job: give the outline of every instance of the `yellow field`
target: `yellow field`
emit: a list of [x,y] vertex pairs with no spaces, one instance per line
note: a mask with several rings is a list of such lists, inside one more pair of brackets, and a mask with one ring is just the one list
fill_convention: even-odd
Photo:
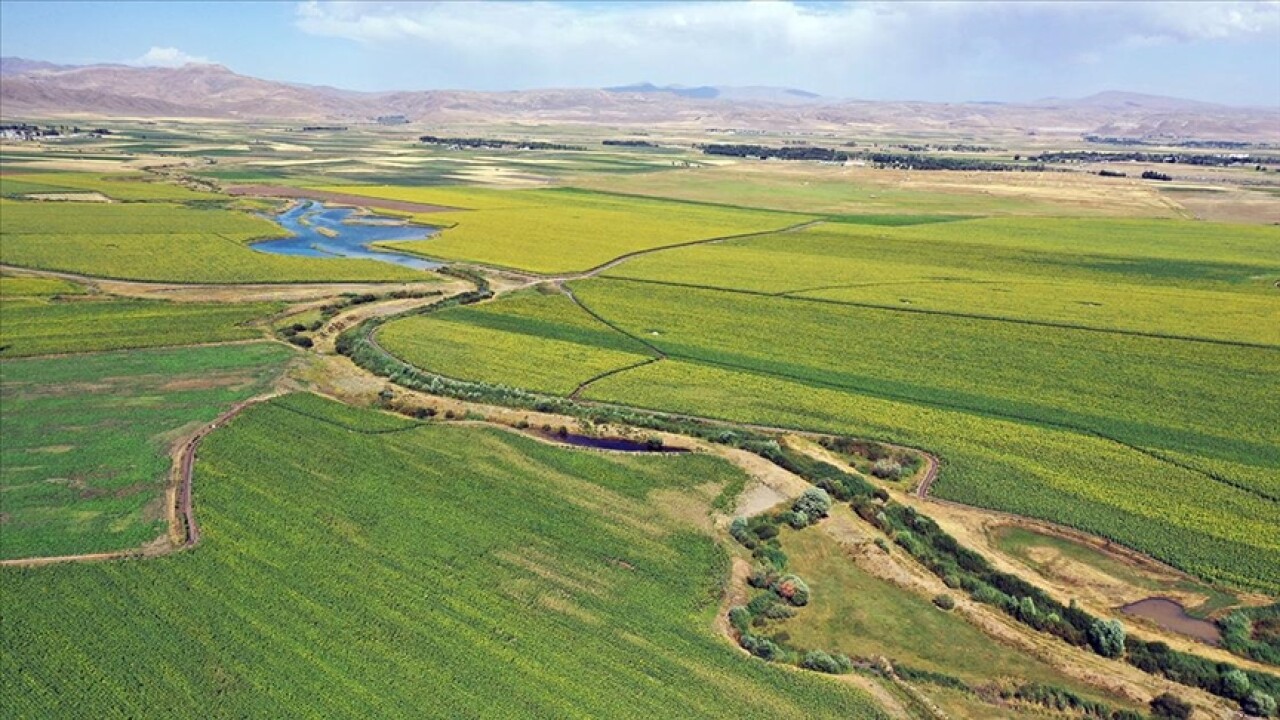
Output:
[[432,239],[394,244],[394,249],[440,259],[474,262],[547,274],[584,271],[629,253],[706,239],[775,230],[806,222],[805,216],[655,200],[631,198],[567,190],[506,191],[442,188],[341,186],[323,188],[331,191],[463,208],[468,211],[415,215],[420,223],[451,226]]

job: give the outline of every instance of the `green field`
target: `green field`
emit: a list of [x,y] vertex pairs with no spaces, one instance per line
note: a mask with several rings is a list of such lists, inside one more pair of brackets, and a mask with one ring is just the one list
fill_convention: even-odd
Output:
[[[1074,681],[1040,659],[993,641],[956,612],[943,612],[927,598],[916,595],[868,573],[850,560],[844,547],[824,531],[814,530],[797,532],[783,531],[782,542],[788,558],[788,569],[806,579],[812,591],[810,603],[793,618],[778,623],[775,631],[787,633],[795,647],[822,648],[856,657],[885,656],[896,664],[956,677],[975,687],[990,683],[1002,683],[1015,686],[1033,682],[1068,688],[1088,698],[1115,704],[1118,699],[1082,682]],[[837,511],[852,517],[847,508]]]
[[31,202],[0,200],[0,262],[25,267],[120,279],[196,283],[273,283],[319,281],[395,281],[431,279],[433,275],[377,261],[286,256],[255,251],[247,246],[248,241],[285,235],[280,226],[247,213],[216,209],[200,209],[165,203],[131,203],[109,204]]
[[8,275],[0,275],[0,298],[17,298],[21,297],[32,298],[56,295],[73,295],[82,294],[86,291],[82,286],[65,279],[40,277]]
[[244,340],[262,337],[262,330],[245,326],[248,322],[262,318],[281,308],[278,303],[253,303],[229,304],[99,299],[67,300],[7,297],[4,301],[4,323],[0,330],[0,358]]
[[453,225],[436,236],[427,240],[395,243],[395,249],[436,258],[473,262],[547,274],[584,271],[633,252],[712,238],[775,230],[806,222],[806,216],[619,196],[565,189],[551,190],[473,190],[462,188],[428,188],[352,186],[324,189],[367,196],[457,207],[467,211],[416,215],[420,223]]
[[8,197],[36,193],[96,192],[118,201],[159,201],[180,202],[224,199],[218,194],[192,190],[179,185],[163,182],[145,180],[140,174],[97,174],[62,172],[48,173],[8,174],[0,178],[0,195]]
[[396,320],[379,329],[376,338],[382,347],[406,362],[445,376],[523,387],[555,394],[569,394],[581,383],[606,372],[628,367],[654,358],[648,348],[601,323],[576,306],[567,296],[527,292],[509,297],[500,303],[447,309],[441,312]]
[[[156,560],[4,570],[6,617],[0,628],[0,692],[14,716],[323,717],[881,717],[870,700],[845,683],[748,660],[710,628],[727,559],[724,549],[678,516],[691,503],[704,503],[737,472],[710,456],[626,457],[561,449],[496,430],[451,426],[386,428],[380,416],[295,397],[250,410],[205,440],[195,482],[204,540],[197,549]],[[380,433],[362,430],[374,416]]]
[[[664,410],[889,439],[938,451],[947,465],[934,491],[945,498],[1064,522],[1122,542],[1202,576],[1262,588],[1280,588],[1280,546],[1270,529],[1280,524],[1276,476],[1280,407],[1269,389],[1280,381],[1276,350],[1061,328],[1051,332],[1027,324],[849,306],[620,280],[592,280],[573,283],[577,295],[591,309],[666,353],[668,359],[600,379],[587,388],[585,397]],[[553,333],[530,323],[497,324],[488,318],[507,315],[503,300],[438,322],[424,337],[444,337],[445,323],[465,322],[482,331],[452,334],[450,375],[520,386],[553,387],[546,364],[524,361],[526,348],[543,347]],[[621,340],[561,333],[556,341],[580,344],[574,352],[587,356]],[[461,359],[494,357],[506,360],[499,377],[470,371]],[[581,380],[571,374],[560,389]]]
[[164,534],[166,525],[163,492],[169,478],[169,448],[183,434],[208,421],[238,401],[263,391],[281,371],[290,351],[272,342],[229,346],[107,353],[49,359],[9,360],[0,363],[0,399],[5,411],[0,417],[0,487],[4,517],[0,559],[122,550],[137,547]]
[[800,297],[915,311],[1000,318],[1059,325],[1280,346],[1280,303],[1271,284],[1280,277],[1280,232],[1266,227],[1162,221],[995,219],[892,228],[876,228],[828,223],[799,233],[683,248],[639,258],[607,271],[609,276]]

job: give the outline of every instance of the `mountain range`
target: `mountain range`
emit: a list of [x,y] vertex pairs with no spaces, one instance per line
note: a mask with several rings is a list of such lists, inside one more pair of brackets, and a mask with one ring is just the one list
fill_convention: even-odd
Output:
[[660,124],[769,131],[850,132],[885,130],[907,133],[970,134],[983,137],[1003,134],[1065,136],[1093,135],[1160,140],[1219,140],[1280,143],[1280,109],[1236,107],[1135,93],[1106,92],[1080,99],[1050,99],[1027,103],[945,103],[832,99],[794,88],[630,85],[598,89],[549,89],[496,92],[450,90],[363,92],[266,80],[238,74],[220,65],[192,64],[172,69],[116,65],[67,66],[19,58],[1,58],[0,63],[0,114],[6,121],[72,117],[103,118],[194,118],[363,123],[384,115],[403,115],[412,122],[435,124],[502,122],[589,122],[624,126]]

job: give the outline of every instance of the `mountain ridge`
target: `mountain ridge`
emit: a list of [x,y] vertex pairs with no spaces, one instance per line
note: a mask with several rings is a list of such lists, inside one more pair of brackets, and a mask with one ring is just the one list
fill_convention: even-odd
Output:
[[1111,90],[1077,99],[1050,98],[1028,103],[837,100],[794,88],[709,86],[661,86],[645,83],[604,88],[557,88],[494,92],[466,90],[389,91],[372,92],[272,81],[239,74],[219,64],[190,64],[175,68],[104,65],[70,66],[8,57],[0,59],[0,111],[6,119],[81,116],[186,118],[371,122],[380,115],[403,115],[414,122],[445,124],[453,122],[521,121],[610,123],[619,125],[673,123],[712,128],[734,128],[756,130],[856,131],[878,127],[911,132],[1100,135],[1109,137],[1220,140],[1280,143],[1280,109],[1224,106],[1199,101]]

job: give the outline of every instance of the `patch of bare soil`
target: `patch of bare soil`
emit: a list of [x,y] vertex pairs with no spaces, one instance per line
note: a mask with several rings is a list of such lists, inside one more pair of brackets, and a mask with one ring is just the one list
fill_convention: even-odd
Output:
[[105,203],[109,203],[113,202],[110,198],[98,192],[70,192],[68,193],[35,193],[26,195],[26,199],[45,201],[78,202]]

